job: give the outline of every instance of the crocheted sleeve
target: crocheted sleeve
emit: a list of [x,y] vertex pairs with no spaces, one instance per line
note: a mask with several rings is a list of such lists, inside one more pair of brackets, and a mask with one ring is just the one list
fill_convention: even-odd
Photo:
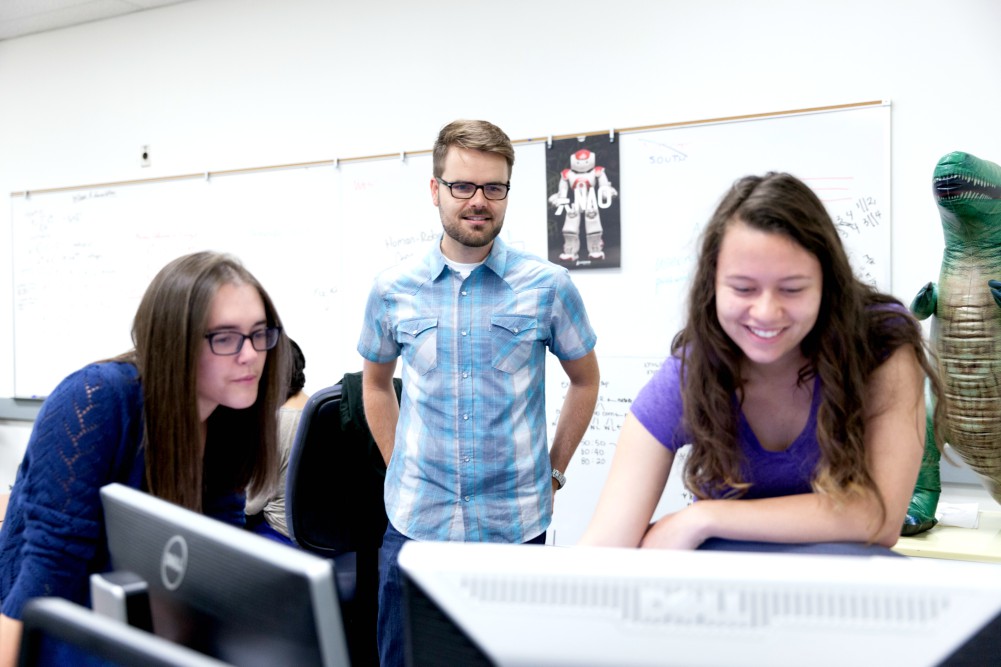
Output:
[[89,574],[94,561],[103,557],[104,535],[99,489],[114,479],[123,465],[135,458],[141,430],[141,395],[134,367],[123,364],[108,363],[89,366],[66,378],[47,399],[38,415],[19,474],[21,519],[20,564],[13,584],[3,602],[3,614],[19,619],[24,601],[35,596],[57,596],[86,602]]

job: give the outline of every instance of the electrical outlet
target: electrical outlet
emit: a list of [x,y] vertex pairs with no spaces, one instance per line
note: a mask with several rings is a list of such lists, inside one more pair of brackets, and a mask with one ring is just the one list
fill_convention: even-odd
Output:
[[140,163],[141,167],[147,167],[151,166],[151,163],[149,147],[148,145],[142,145],[140,153]]

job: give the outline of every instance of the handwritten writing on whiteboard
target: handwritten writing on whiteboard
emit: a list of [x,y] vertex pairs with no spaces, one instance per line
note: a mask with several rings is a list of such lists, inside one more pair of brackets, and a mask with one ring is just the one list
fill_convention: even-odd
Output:
[[875,258],[878,252],[865,246],[873,231],[882,224],[883,214],[874,196],[860,196],[849,202],[839,211],[835,209],[830,211],[835,225],[845,244],[846,251],[858,278],[868,284],[879,287],[882,276],[881,269]]
[[430,228],[413,233],[406,233],[398,235],[387,235],[384,240],[387,261],[389,262],[388,266],[395,266],[415,256],[425,254],[439,238],[441,234],[441,227],[428,227]]
[[663,166],[681,163],[688,159],[687,148],[684,144],[672,144],[662,141],[647,139],[641,139],[640,142],[646,151],[647,165]]
[[834,215],[834,222],[842,236],[862,233],[864,229],[878,226],[882,219],[882,213],[873,197],[867,196],[858,198],[853,205],[844,209],[841,213]]
[[[312,378],[335,378],[358,362],[344,322],[340,232],[331,223],[337,202],[330,194],[331,169],[322,168],[267,172],[202,180],[185,180],[33,195],[12,201],[13,277],[14,293],[15,395],[44,398],[67,374],[89,362],[114,356],[129,349],[132,319],[144,291],[156,272],[172,259],[192,251],[217,250],[237,256],[267,288],[281,315],[283,325],[308,352]],[[75,331],[72,346],[60,343],[67,322],[94,321],[91,325]]]
[[[621,426],[632,402],[632,397],[618,394],[610,386],[609,380],[602,380],[600,384],[600,392],[592,418],[577,450],[578,463],[583,466],[597,465],[602,466],[608,464]],[[561,408],[554,408],[550,425],[554,432],[561,412]],[[564,379],[561,383],[562,394],[561,405],[570,384]]]
[[[556,496],[553,522],[550,528],[553,544],[570,545],[576,543],[582,535],[595,508],[614,456],[622,425],[638,392],[659,369],[663,359],[620,357],[602,357],[599,395],[590,423],[566,472],[567,484]],[[672,470],[654,517],[678,510],[691,502],[691,495],[684,488],[681,477],[687,450],[683,448],[676,456]],[[559,366],[554,363],[547,371],[547,410],[550,442],[552,441],[569,385]]]

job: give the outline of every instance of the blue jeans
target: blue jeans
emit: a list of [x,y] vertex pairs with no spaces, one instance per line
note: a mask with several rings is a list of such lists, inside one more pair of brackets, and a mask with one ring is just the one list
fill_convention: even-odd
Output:
[[[403,590],[403,576],[398,566],[398,555],[403,546],[409,539],[398,531],[389,522],[379,554],[379,601],[377,634],[381,667],[403,667],[405,664]],[[544,533],[525,543],[545,545],[546,534]]]

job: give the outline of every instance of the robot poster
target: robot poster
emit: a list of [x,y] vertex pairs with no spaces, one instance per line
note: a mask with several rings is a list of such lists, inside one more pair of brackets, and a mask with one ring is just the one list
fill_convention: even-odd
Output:
[[548,222],[548,257],[550,261],[574,270],[620,267],[621,233],[619,195],[619,144],[606,135],[552,141],[546,157]]

